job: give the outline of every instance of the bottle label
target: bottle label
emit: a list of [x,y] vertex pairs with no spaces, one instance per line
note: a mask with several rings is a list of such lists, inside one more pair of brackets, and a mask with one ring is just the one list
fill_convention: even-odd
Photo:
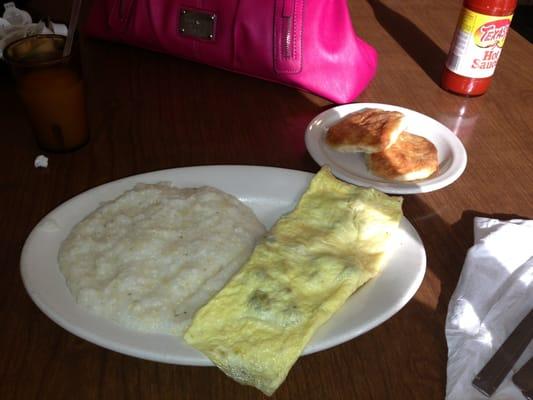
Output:
[[451,71],[459,75],[474,78],[483,78],[492,76],[501,53],[504,42],[511,23],[512,15],[506,16],[493,16],[477,13],[468,9],[464,8],[455,33],[454,38],[448,58],[446,62],[446,67]]

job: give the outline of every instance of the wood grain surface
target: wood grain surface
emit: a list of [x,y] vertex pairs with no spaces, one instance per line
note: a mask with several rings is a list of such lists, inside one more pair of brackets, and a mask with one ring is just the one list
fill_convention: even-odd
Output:
[[[282,167],[314,172],[319,168],[307,152],[303,141],[306,124],[317,114],[333,104],[298,90],[131,47],[81,37],[81,41],[91,136],[89,145],[69,154],[48,154],[49,166],[45,169],[33,168],[34,157],[43,153],[36,145],[22,105],[16,96],[14,83],[4,65],[0,70],[0,142],[3,153],[0,159],[0,258],[0,399],[256,399],[267,398],[255,389],[239,385],[215,368],[168,365],[139,359],[106,350],[70,334],[46,317],[33,303],[25,291],[20,277],[19,258],[24,241],[35,224],[47,213],[71,197],[97,185],[134,174],[168,168],[199,165],[242,164]],[[357,101],[395,104],[427,114],[450,128],[463,141],[469,157],[466,172],[452,185],[432,193],[405,196],[404,213],[420,234],[427,251],[427,273],[417,294],[400,312],[370,332],[334,348],[300,358],[272,399],[439,399],[445,396],[447,350],[443,329],[449,300],[457,282],[467,249],[472,245],[472,223],[474,215],[533,218],[533,46],[512,30],[508,36],[492,87],[484,96],[468,99],[445,92],[437,85],[460,9],[460,1],[353,1],[349,4],[357,33],[376,48],[380,55],[378,74]],[[64,20],[69,16],[68,0],[27,2],[34,14]]]

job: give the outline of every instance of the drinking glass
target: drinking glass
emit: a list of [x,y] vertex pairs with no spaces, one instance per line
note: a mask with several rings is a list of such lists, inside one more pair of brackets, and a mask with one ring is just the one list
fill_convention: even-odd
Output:
[[78,52],[74,51],[68,56],[64,57],[62,53],[65,42],[65,37],[60,35],[37,35],[24,38],[12,43],[4,49],[4,58],[11,67],[17,83],[17,91],[26,108],[38,145],[45,150],[56,152],[64,152],[74,150],[84,145],[89,140],[89,133],[85,105],[84,87],[82,78]]

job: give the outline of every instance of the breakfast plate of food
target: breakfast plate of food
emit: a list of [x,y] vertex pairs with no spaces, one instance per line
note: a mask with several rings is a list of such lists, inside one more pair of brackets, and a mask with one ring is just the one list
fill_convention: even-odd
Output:
[[462,142],[443,124],[425,115],[409,109],[393,105],[374,103],[353,103],[334,107],[319,114],[307,126],[305,138],[306,146],[310,154],[319,165],[329,165],[337,177],[348,182],[366,187],[371,187],[393,194],[408,194],[428,192],[443,188],[456,181],[465,170],[467,162],[467,154]]
[[[323,350],[355,338],[382,323],[401,309],[414,295],[422,281],[426,266],[426,256],[422,241],[413,227],[401,213],[401,198],[339,182],[325,167],[317,174],[270,167],[246,166],[200,166],[159,171],[133,176],[99,186],[75,197],[59,206],[40,221],[27,238],[21,257],[21,273],[26,290],[37,306],[48,316],[66,330],[97,345],[125,354],[149,360],[184,365],[213,365],[214,356],[202,347],[205,332],[213,328],[208,313],[198,314],[224,293],[233,274],[232,289],[242,294],[253,288],[253,293],[245,296],[256,319],[282,318],[284,330],[296,327],[301,319],[314,321],[317,329],[304,332],[311,338],[300,350],[303,355]],[[334,242],[335,251],[347,255],[356,239],[361,261],[347,260],[320,247],[325,240],[314,241],[313,236],[332,221],[331,203],[323,203],[338,191],[340,203],[346,204],[346,195],[353,199],[351,210],[338,210],[339,224],[353,224],[342,213],[356,211],[365,218],[357,223],[357,232],[345,243]],[[325,304],[334,296],[337,303],[318,317],[312,313],[317,307],[304,308],[302,303]],[[318,212],[316,204],[327,204],[328,218]],[[333,275],[320,272],[324,263],[337,272]],[[225,308],[214,304],[213,311],[222,319]],[[333,285],[322,303],[327,281]],[[313,264],[313,268],[301,269],[302,261]],[[286,275],[292,261],[295,275]],[[257,266],[278,265],[270,271]],[[299,233],[285,240],[299,226]],[[314,294],[305,298],[303,288]],[[383,230],[377,233],[376,226],[381,224]],[[273,253],[280,261],[272,263]],[[281,304],[279,310],[273,310],[274,304]],[[231,265],[224,273],[224,265]]]

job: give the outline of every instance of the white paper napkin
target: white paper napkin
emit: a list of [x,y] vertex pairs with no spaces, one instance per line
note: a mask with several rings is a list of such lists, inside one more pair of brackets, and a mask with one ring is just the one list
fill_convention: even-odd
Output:
[[[474,378],[523,318],[528,314],[533,305],[533,220],[517,220],[503,221],[486,218],[474,218],[474,245],[468,252],[457,287],[450,301],[445,329],[448,347],[448,356],[446,400],[488,399],[470,384]],[[525,399],[520,391],[511,381],[512,374],[518,370],[533,354],[533,341],[527,348],[490,400]]]

